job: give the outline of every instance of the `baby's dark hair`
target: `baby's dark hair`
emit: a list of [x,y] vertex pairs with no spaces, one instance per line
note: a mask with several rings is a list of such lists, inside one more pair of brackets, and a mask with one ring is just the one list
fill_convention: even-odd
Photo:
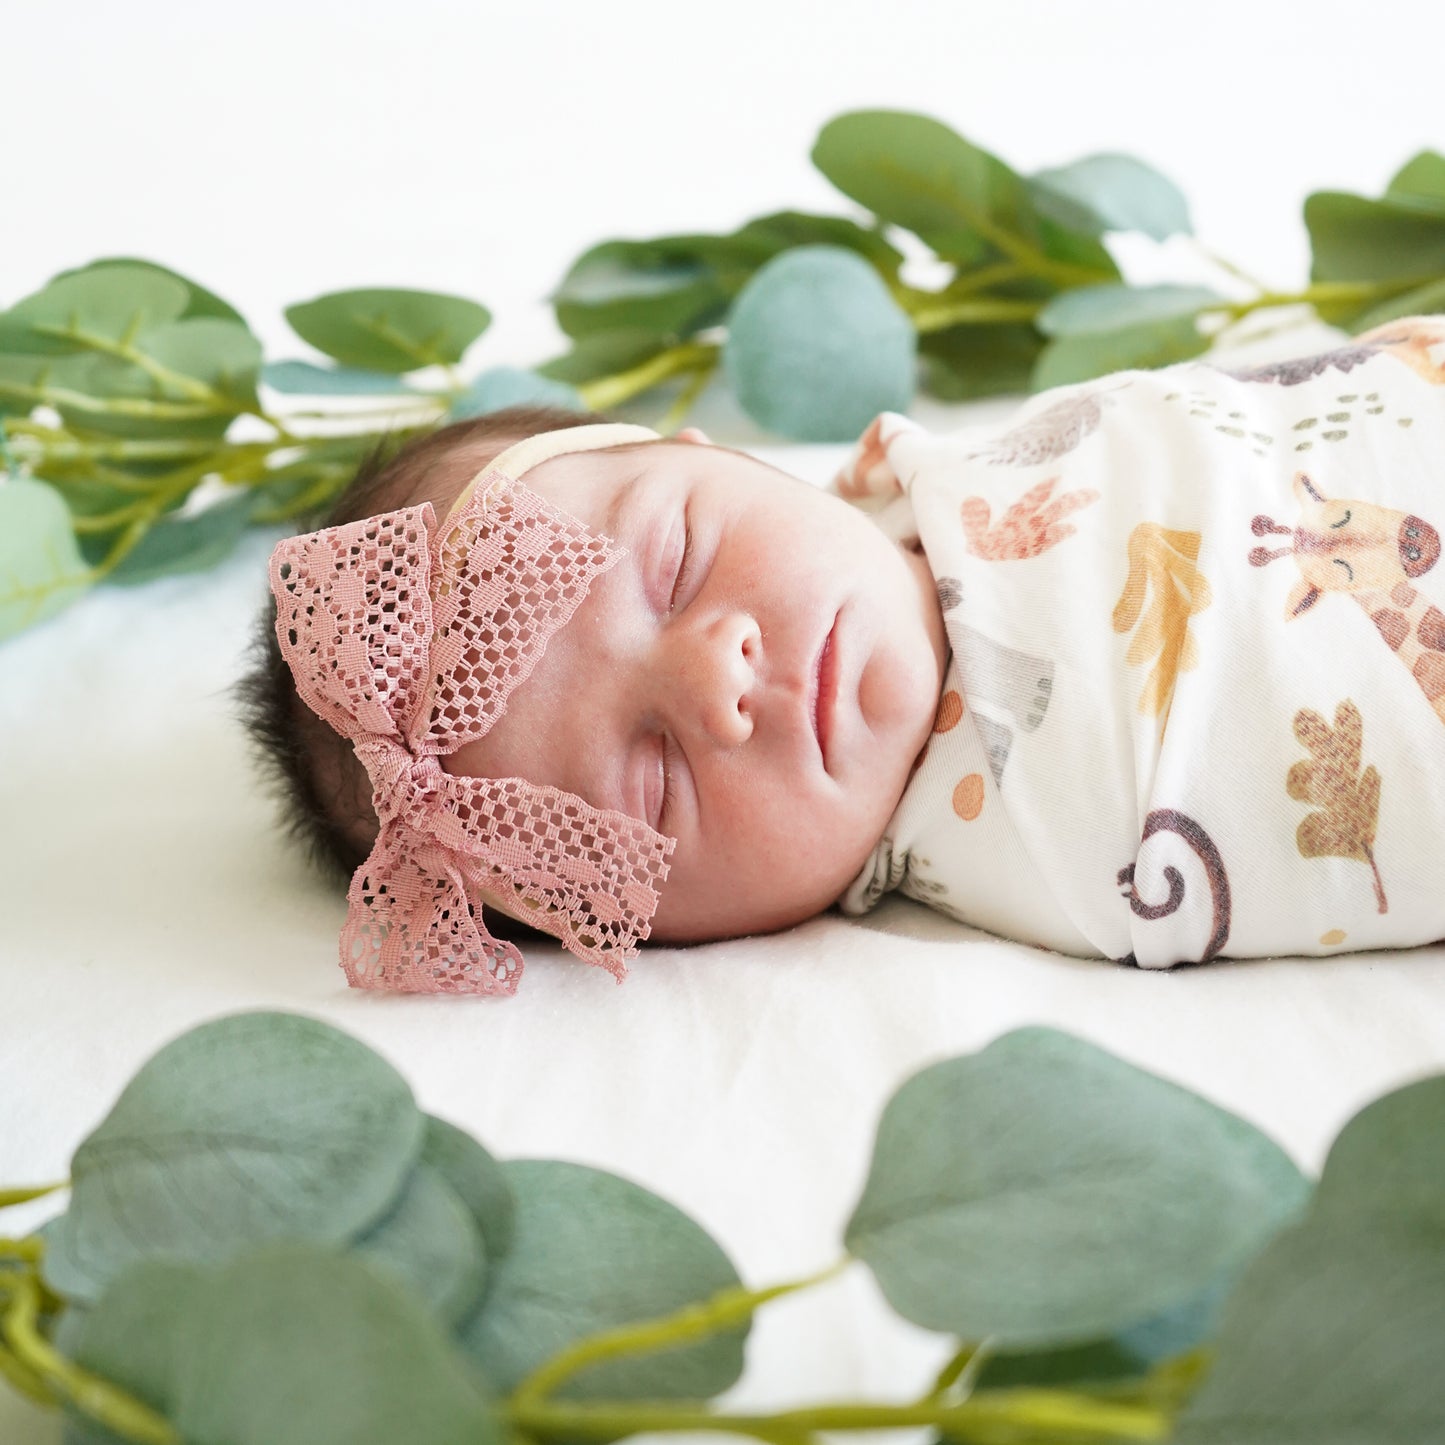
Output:
[[[371,782],[352,745],[301,700],[276,638],[277,605],[268,588],[267,600],[257,618],[243,673],[231,692],[266,781],[281,810],[283,827],[323,875],[346,885],[371,851],[379,826],[371,801]],[[444,515],[461,484],[513,444],[539,432],[616,421],[605,414],[538,406],[513,406],[475,418],[438,427],[412,438],[398,449],[386,438],[376,445],[322,520],[307,520],[301,531],[339,526],[445,494],[445,505],[435,505],[439,517]],[[518,941],[546,936],[489,908],[483,914],[492,934]]]

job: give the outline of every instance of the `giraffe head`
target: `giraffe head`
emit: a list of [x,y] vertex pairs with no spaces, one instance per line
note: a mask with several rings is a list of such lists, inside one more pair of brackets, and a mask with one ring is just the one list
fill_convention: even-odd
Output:
[[1355,499],[1326,498],[1304,471],[1294,475],[1293,488],[1299,504],[1299,523],[1292,529],[1263,516],[1255,516],[1252,526],[1255,535],[1274,533],[1293,535],[1293,546],[1272,551],[1260,546],[1251,550],[1250,563],[1262,566],[1278,557],[1292,555],[1301,575],[1286,600],[1286,618],[1298,617],[1326,592],[1389,591],[1401,582],[1413,580],[1434,566],[1441,553],[1440,537],[1435,528],[1418,516]]

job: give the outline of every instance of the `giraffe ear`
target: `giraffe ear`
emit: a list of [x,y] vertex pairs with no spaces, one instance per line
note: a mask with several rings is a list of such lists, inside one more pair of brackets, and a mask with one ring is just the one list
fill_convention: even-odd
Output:
[[1319,588],[1310,583],[1304,578],[1300,578],[1291,590],[1286,601],[1285,610],[1286,620],[1291,620],[1310,608],[1317,600],[1320,594]]

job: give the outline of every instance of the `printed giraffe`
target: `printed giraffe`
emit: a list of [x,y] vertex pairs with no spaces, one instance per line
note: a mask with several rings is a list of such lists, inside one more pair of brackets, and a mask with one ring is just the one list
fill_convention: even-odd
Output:
[[1434,385],[1445,384],[1445,364],[1435,361],[1433,353],[1436,348],[1445,345],[1445,318],[1438,316],[1415,316],[1384,324],[1356,338],[1356,344],[1367,344],[1390,353],[1417,372],[1422,378]]
[[1327,591],[1346,594],[1361,606],[1387,644],[1406,666],[1440,719],[1445,723],[1445,614],[1410,584],[1439,561],[1441,546],[1438,530],[1418,516],[1355,499],[1331,499],[1322,495],[1306,473],[1297,471],[1292,482],[1300,510],[1300,524],[1290,529],[1261,514],[1251,521],[1254,535],[1292,534],[1293,546],[1275,550],[1255,546],[1248,555],[1251,564],[1262,567],[1278,557],[1293,556],[1301,575],[1286,600],[1286,621],[1301,615]]

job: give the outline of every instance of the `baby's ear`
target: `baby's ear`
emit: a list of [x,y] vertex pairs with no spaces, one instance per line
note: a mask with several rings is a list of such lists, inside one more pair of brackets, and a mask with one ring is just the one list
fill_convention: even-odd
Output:
[[694,442],[704,444],[710,444],[710,440],[704,432],[698,427],[690,426],[684,428],[675,435],[674,440]]

